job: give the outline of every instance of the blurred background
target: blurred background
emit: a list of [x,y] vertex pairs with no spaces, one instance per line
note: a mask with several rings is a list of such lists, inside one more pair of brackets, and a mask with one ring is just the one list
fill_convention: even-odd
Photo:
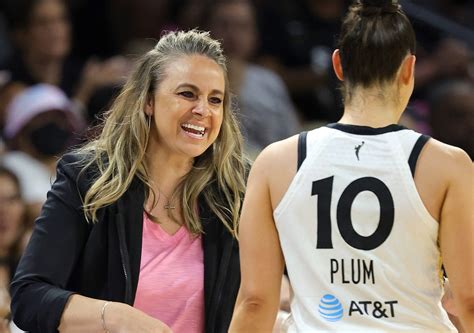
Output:
[[[245,140],[246,151],[252,158],[267,145],[303,130],[337,121],[341,117],[343,108],[336,78],[332,72],[331,57],[337,38],[340,24],[350,2],[344,0],[65,0],[0,0],[0,317],[8,318],[9,308],[8,285],[23,247],[55,174],[56,158],[69,148],[86,140],[92,134],[86,129],[100,124],[101,116],[120,89],[136,58],[153,47],[163,32],[169,30],[197,28],[210,31],[213,37],[222,40],[229,63],[229,78]],[[402,7],[413,23],[418,40],[415,91],[401,124],[463,149],[474,158],[474,0],[401,0]],[[0,331],[9,329],[6,320]]]

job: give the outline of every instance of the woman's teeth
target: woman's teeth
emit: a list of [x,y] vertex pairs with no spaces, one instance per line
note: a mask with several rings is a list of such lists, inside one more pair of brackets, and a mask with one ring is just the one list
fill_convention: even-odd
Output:
[[186,123],[181,125],[182,129],[193,134],[204,136],[205,132],[205,127],[195,125]]

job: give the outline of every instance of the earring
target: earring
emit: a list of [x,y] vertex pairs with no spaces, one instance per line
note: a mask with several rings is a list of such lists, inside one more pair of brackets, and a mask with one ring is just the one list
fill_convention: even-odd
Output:
[[147,123],[147,126],[149,130],[151,126],[151,124],[152,116],[146,113],[145,115]]

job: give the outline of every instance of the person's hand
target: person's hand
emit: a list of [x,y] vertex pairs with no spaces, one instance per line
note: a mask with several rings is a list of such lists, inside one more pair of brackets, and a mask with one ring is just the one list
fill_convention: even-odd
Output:
[[75,98],[80,101],[81,101],[85,106],[95,90],[103,87],[120,84],[124,82],[131,68],[130,63],[126,58],[120,56],[116,56],[103,61],[99,61],[95,59],[92,59],[87,62],[83,69],[80,83]]
[[87,82],[96,88],[108,85],[120,83],[124,81],[129,71],[130,67],[128,60],[126,58],[119,56],[115,56],[104,61],[100,62],[96,60],[92,60],[88,61],[84,69],[83,76],[84,80],[89,81]]
[[164,323],[126,304],[113,302],[113,303],[108,304],[104,313],[105,325],[110,333],[172,333],[172,329]]

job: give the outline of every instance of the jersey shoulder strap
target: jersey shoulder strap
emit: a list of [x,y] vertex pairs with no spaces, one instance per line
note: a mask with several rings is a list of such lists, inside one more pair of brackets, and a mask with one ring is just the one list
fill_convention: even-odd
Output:
[[430,138],[430,136],[422,134],[419,137],[415,143],[409,157],[408,162],[411,172],[411,173],[414,178],[416,167],[416,165],[420,154],[423,148]]
[[302,164],[306,157],[307,151],[307,136],[308,132],[304,131],[299,134],[298,141],[298,147],[297,170],[299,170]]

